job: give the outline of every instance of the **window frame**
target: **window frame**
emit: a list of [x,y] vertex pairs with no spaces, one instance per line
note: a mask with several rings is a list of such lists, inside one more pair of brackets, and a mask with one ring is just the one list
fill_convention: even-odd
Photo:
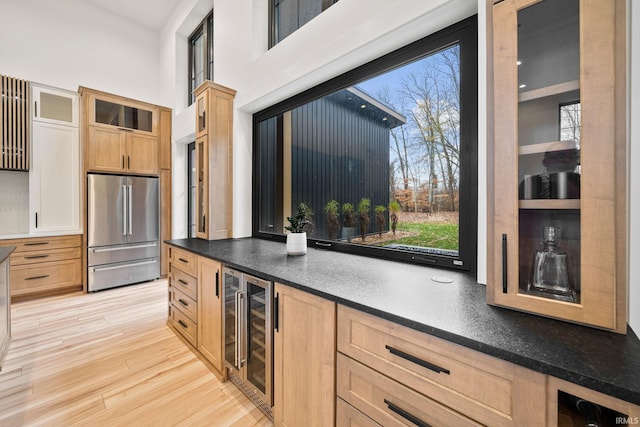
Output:
[[[269,49],[270,49],[283,40],[289,36],[287,36],[280,40],[278,40],[278,28],[277,24],[276,3],[281,0],[269,0],[269,33],[268,37]],[[331,6],[340,0],[322,0],[322,13]],[[304,25],[298,26],[290,35],[292,34]],[[295,0],[299,4],[300,0]]]
[[460,173],[459,256],[455,257],[435,255],[388,249],[309,237],[308,242],[311,247],[430,266],[466,271],[475,276],[477,272],[478,234],[478,90],[477,14],[358,67],[254,114],[253,117],[252,200],[254,208],[252,212],[252,237],[284,242],[286,238],[285,234],[270,233],[259,230],[260,185],[260,153],[259,138],[260,122],[281,114],[316,99],[388,71],[455,44],[460,44],[460,82],[461,88],[460,104],[462,120],[460,126],[460,136],[461,140],[460,153],[462,165]]
[[213,81],[213,10],[211,10],[203,20],[198,25],[188,37],[188,74],[187,78],[188,84],[188,95],[187,105],[191,105],[196,101],[193,92],[196,88],[194,84],[195,69],[194,58],[193,40],[202,35],[204,38],[203,46],[205,62],[205,78]]

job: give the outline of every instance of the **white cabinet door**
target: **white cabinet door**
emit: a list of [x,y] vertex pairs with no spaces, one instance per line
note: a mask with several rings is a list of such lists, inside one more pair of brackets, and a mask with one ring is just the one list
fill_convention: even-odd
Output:
[[78,106],[79,102],[79,98],[77,93],[34,83],[31,83],[32,120],[37,121],[79,127],[79,111]]
[[80,172],[79,149],[79,127],[64,126],[44,122],[32,121],[32,166],[29,179],[30,205],[30,231],[35,232],[80,231],[80,217],[79,176]]

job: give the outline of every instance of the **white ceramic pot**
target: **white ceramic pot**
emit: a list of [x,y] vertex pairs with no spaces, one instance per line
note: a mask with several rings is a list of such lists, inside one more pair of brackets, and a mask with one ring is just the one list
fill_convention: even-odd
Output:
[[288,255],[305,255],[307,251],[307,235],[305,231],[301,233],[291,233],[287,234],[286,246]]

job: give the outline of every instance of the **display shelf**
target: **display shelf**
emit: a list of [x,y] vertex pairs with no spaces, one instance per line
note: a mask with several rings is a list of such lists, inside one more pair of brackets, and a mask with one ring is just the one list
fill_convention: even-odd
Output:
[[530,200],[519,200],[519,209],[566,209],[579,210],[581,205],[580,199],[534,199]]
[[537,89],[521,92],[518,97],[519,102],[524,102],[560,94],[573,91],[580,89],[580,84],[579,80],[574,80],[566,82]]
[[525,145],[519,147],[519,155],[541,154],[553,152],[577,149],[576,142],[571,140],[565,141],[554,141]]

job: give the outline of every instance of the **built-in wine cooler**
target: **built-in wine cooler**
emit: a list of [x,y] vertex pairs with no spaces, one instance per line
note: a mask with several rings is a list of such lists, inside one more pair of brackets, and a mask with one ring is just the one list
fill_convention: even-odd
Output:
[[273,403],[272,390],[273,367],[272,360],[273,349],[272,340],[273,336],[272,321],[272,282],[264,280],[225,266],[223,269],[224,275],[223,295],[224,299],[224,355],[229,378],[263,410],[268,416],[272,417],[271,408]]

